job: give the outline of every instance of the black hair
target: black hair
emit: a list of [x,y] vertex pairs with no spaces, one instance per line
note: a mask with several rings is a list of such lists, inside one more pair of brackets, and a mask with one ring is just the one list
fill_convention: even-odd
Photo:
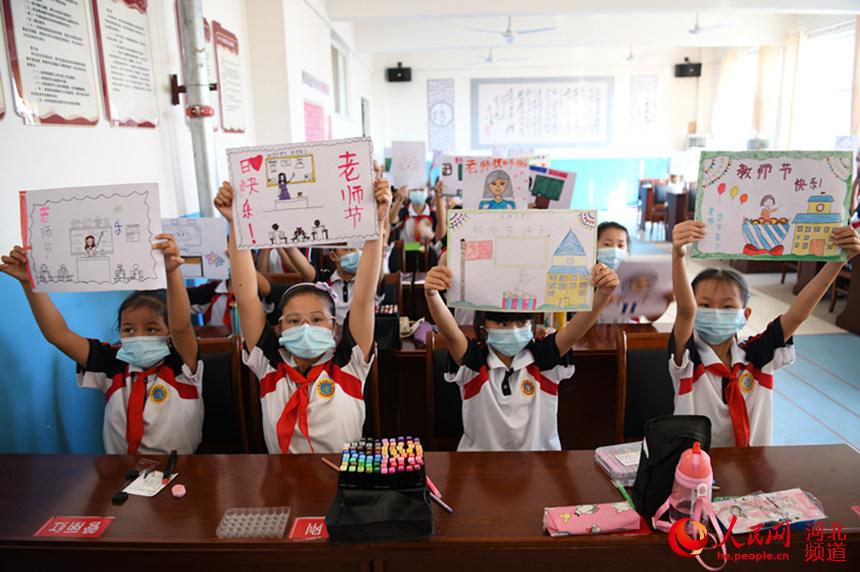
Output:
[[168,322],[168,309],[166,292],[163,288],[158,290],[139,290],[132,293],[123,301],[118,310],[117,323],[117,330],[120,330],[121,326],[122,312],[138,308],[148,308],[160,315],[167,326]]
[[750,292],[749,287],[745,279],[740,273],[733,269],[729,268],[708,268],[697,275],[693,280],[691,284],[694,294],[699,283],[708,280],[715,280],[719,282],[727,283],[736,285],[739,289],[741,293],[744,306],[747,306],[750,296]]
[[482,342],[486,342],[486,329],[485,324],[487,319],[498,322],[512,322],[528,320],[532,321],[532,330],[534,331],[536,324],[536,317],[541,314],[522,312],[506,312],[484,311],[475,311],[473,323],[473,329],[478,340]]
[[616,222],[612,221],[607,221],[599,224],[597,228],[597,239],[599,240],[601,235],[604,231],[612,229],[617,230],[624,232],[626,237],[627,247],[628,253],[631,249],[631,242],[629,232],[627,228],[620,224]]
[[289,301],[298,295],[307,294],[312,294],[318,296],[321,300],[325,301],[333,318],[336,314],[335,302],[329,293],[318,288],[312,283],[302,283],[291,286],[287,289],[281,297],[278,307],[278,315],[282,315],[284,308]]
[[769,198],[771,202],[775,204],[776,203],[775,199],[772,195],[768,194],[767,194],[762,197],[760,204],[760,206],[764,206],[765,201]]

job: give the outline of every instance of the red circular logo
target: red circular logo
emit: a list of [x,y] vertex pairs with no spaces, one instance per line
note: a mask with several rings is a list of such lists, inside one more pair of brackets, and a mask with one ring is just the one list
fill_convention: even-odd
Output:
[[[707,530],[703,524],[696,521],[691,521],[688,517],[674,523],[669,531],[668,536],[670,548],[678,555],[686,558],[690,558],[700,554],[705,547],[708,541],[708,537]],[[687,531],[687,525],[689,522],[692,526],[695,534],[698,538],[692,538]]]

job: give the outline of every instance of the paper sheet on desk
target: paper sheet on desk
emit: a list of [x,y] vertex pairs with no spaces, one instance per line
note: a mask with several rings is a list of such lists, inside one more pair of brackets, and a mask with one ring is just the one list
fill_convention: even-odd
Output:
[[[123,491],[129,494],[134,495],[148,497],[153,497],[158,494],[161,490],[167,486],[162,484],[163,475],[162,471],[152,471],[145,476],[141,475],[126,487]],[[174,472],[170,477],[168,484],[174,480],[179,474]]]

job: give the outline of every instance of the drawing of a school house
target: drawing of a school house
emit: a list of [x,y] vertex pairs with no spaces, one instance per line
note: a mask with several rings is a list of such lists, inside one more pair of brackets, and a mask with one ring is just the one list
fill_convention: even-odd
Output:
[[841,225],[840,214],[831,212],[834,200],[831,195],[817,195],[809,198],[807,212],[798,214],[794,217],[793,222],[795,229],[791,254],[800,255],[833,256],[839,252],[832,239],[832,232]]
[[581,305],[586,303],[588,290],[591,286],[590,272],[587,266],[586,254],[580,242],[570,229],[553,254],[552,265],[547,272],[545,304],[562,307]]

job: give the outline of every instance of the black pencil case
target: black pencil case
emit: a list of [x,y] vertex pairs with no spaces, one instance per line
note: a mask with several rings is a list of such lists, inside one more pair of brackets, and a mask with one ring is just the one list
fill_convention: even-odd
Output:
[[434,533],[434,520],[426,485],[417,488],[380,490],[350,489],[338,487],[337,494],[326,517],[326,523],[329,535],[329,542],[337,544],[371,543],[375,542],[409,540],[428,538]]

